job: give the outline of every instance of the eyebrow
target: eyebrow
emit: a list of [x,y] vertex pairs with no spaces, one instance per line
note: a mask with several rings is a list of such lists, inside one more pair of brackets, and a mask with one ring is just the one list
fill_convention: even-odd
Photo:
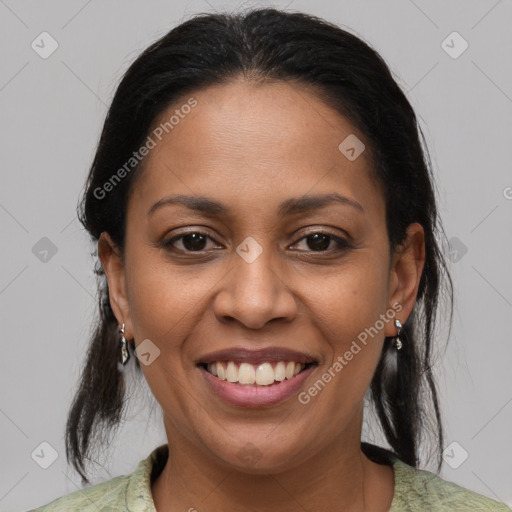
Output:
[[[364,210],[361,204],[354,200],[336,193],[329,194],[315,195],[306,195],[285,200],[278,206],[278,214],[281,216],[288,216],[300,213],[305,213],[324,208],[334,203],[350,206],[365,214]],[[227,206],[210,198],[202,196],[172,195],[160,199],[152,205],[148,211],[148,216],[152,214],[157,210],[164,206],[171,205],[181,205],[193,211],[209,215],[216,216],[228,215],[232,212]]]

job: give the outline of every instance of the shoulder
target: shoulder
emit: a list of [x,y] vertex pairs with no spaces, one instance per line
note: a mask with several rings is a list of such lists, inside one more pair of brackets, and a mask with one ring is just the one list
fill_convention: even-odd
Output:
[[29,512],[68,512],[72,511],[89,512],[124,512],[128,510],[135,512],[156,512],[151,491],[151,480],[155,472],[160,472],[168,457],[168,445],[164,444],[154,449],[148,457],[139,462],[138,466],[132,474],[118,476],[110,480],[82,489],[61,497]]
[[495,511],[512,512],[511,507],[446,480],[429,471],[413,468],[396,457],[392,462],[395,474],[395,494],[390,512],[398,512],[402,510],[435,510],[439,512],[457,511],[488,512]]
[[119,476],[108,481],[82,489],[61,497],[53,501],[30,512],[67,512],[73,510],[78,510],[85,512],[103,510],[119,511],[124,510],[126,492],[128,484],[129,476]]
[[363,453],[376,463],[391,465],[394,471],[394,495],[389,512],[423,511],[450,512],[458,511],[463,512],[512,512],[511,508],[504,504],[482,495],[449,481],[445,480],[436,474],[426,470],[417,469],[399,459],[394,452],[380,446],[364,442],[361,445]]

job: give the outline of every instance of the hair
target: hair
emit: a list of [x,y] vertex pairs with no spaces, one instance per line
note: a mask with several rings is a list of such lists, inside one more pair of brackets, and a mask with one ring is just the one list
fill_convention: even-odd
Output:
[[[414,222],[420,223],[425,233],[425,262],[414,307],[400,334],[404,346],[398,353],[391,343],[385,343],[368,392],[386,439],[397,457],[414,467],[418,466],[420,441],[426,430],[435,436],[439,470],[442,464],[443,430],[431,360],[438,305],[445,284],[450,300],[450,327],[453,314],[453,286],[441,248],[441,237],[446,238],[438,215],[431,164],[424,136],[412,107],[380,55],[363,40],[333,24],[311,15],[265,8],[236,13],[199,14],[176,27],[145,49],[126,71],[113,97],[78,208],[79,219],[95,243],[106,231],[123,254],[128,197],[135,178],[141,172],[140,163],[106,193],[97,193],[143,144],[155,122],[166,108],[192,92],[240,78],[256,83],[275,81],[294,82],[315,91],[319,98],[349,120],[364,137],[371,164],[372,177],[380,184],[386,205],[386,224],[391,254],[405,239],[407,227]],[[120,424],[125,404],[126,377],[118,363],[119,351],[118,322],[110,306],[108,285],[104,271],[97,260],[95,271],[98,276],[99,318],[93,329],[79,385],[70,408],[66,426],[66,456],[87,484],[85,463],[91,450],[100,437]],[[136,375],[142,374],[138,360],[134,357]],[[429,405],[434,407],[435,423],[430,422],[432,415]]]

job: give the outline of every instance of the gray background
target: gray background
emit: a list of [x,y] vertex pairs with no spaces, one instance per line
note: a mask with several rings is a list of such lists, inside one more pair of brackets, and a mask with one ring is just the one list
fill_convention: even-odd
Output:
[[[0,0],[0,99],[2,132],[0,212],[2,243],[0,274],[0,306],[2,337],[0,364],[0,446],[0,511],[27,510],[80,488],[80,479],[66,465],[63,436],[67,410],[77,382],[92,319],[96,309],[92,247],[75,217],[75,206],[92,158],[106,110],[121,75],[142,49],[171,28],[195,13],[234,7],[241,3],[198,0],[175,2],[153,0],[141,2],[65,0],[52,2]],[[420,117],[432,157],[439,189],[440,209],[453,250],[451,266],[456,290],[454,330],[446,351],[439,350],[437,370],[446,430],[446,461],[441,476],[512,506],[511,436],[512,414],[512,271],[512,171],[512,4],[511,0],[451,1],[390,0],[380,1],[288,0],[272,4],[277,7],[305,11],[338,23],[375,46],[389,64]],[[128,472],[157,445],[166,441],[159,411],[144,385],[134,396],[130,416],[101,460],[93,479],[94,483]],[[59,43],[57,51],[44,60],[30,45],[45,30]],[[455,30],[470,44],[465,52],[453,59],[441,44]],[[458,54],[463,42],[452,37],[445,42]],[[50,443],[58,457],[46,470],[39,466],[52,462],[52,450],[42,442]],[[245,6],[270,5],[248,1]]]

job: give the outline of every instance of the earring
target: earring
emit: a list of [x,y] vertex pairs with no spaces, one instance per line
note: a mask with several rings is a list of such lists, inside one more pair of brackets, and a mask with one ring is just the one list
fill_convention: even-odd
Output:
[[127,346],[127,342],[124,335],[125,333],[125,325],[123,322],[121,329],[117,330],[120,335],[120,339],[119,344],[120,342],[121,356],[121,363],[125,366],[130,357]]
[[402,328],[402,326],[401,322],[397,319],[395,319],[395,325],[397,329],[397,333],[393,340],[393,343],[397,351],[402,349],[403,343],[402,345],[402,341],[399,338]]

